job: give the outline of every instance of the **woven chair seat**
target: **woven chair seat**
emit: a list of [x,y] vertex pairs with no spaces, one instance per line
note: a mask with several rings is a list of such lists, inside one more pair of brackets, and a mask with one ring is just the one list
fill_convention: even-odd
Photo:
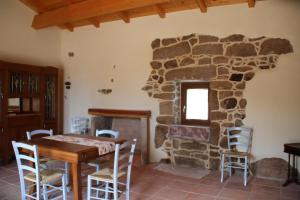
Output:
[[96,159],[88,161],[88,165],[93,166],[95,166],[100,165],[102,169],[103,168],[107,168],[111,165],[112,165],[114,164],[110,164],[114,161],[99,159]]
[[230,150],[226,150],[222,152],[224,155],[234,157],[242,157],[249,156],[249,153],[245,152],[234,151]]
[[[44,169],[40,171],[40,180],[42,184],[48,183],[52,183],[56,181],[61,179],[63,175],[64,174],[57,170],[50,170]],[[36,181],[36,177],[35,173],[29,173],[24,176],[25,181],[26,180],[29,181],[34,182]]]
[[[108,168],[104,168],[104,169],[98,171],[90,175],[93,180],[109,182],[113,183],[113,178],[114,174],[113,169]],[[119,171],[118,174],[118,178],[119,178],[126,175],[126,172],[122,171]]]

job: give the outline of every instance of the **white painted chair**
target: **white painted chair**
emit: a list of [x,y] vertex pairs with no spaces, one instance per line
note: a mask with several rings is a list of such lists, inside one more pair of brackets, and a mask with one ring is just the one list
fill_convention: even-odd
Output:
[[[27,131],[26,133],[28,141],[29,140],[30,140],[34,137],[51,136],[53,136],[53,131],[52,129],[48,130],[42,129],[37,129],[39,130]],[[42,168],[47,169],[49,168],[49,164],[57,162],[59,160],[50,159],[52,158],[42,157],[44,158],[40,158],[39,162]],[[64,167],[64,169],[59,169],[62,170],[63,170],[67,177],[67,184],[69,184],[69,174],[68,167],[69,169],[68,162],[65,162]]]
[[[106,137],[117,138],[119,137],[119,133],[118,131],[108,130],[96,130],[96,136],[99,137]],[[102,166],[107,166],[109,163],[107,161],[99,159],[95,159],[88,162],[89,167],[90,166],[92,166],[96,168],[96,171],[99,171],[102,164]]]
[[228,168],[229,170],[229,174],[231,177],[232,173],[232,168],[244,169],[244,186],[248,185],[247,184],[248,172],[250,172],[251,174],[250,167],[250,155],[252,143],[252,138],[253,130],[252,128],[244,127],[229,127],[231,128],[227,128],[228,148],[228,150],[225,150],[221,152],[221,182],[223,182],[224,178],[224,168]]
[[[108,167],[100,170],[88,176],[87,200],[94,199],[104,200],[108,200],[109,193],[113,194],[113,199],[118,200],[119,194],[123,193],[125,192],[120,189],[125,187],[126,200],[130,200],[130,187],[131,171],[133,162],[133,158],[136,145],[136,139],[134,139],[132,143],[128,142],[121,145],[120,144],[116,144],[115,148],[113,169]],[[98,185],[95,187],[92,186],[92,181],[100,182],[105,184]],[[104,198],[98,196],[98,192],[104,192]],[[96,196],[92,196],[93,190],[96,191]],[[125,182],[120,181],[121,177]]]
[[[48,194],[58,190],[58,191],[62,191],[62,195],[52,198],[52,200],[56,199],[63,198],[63,200],[67,200],[66,181],[66,175],[59,171],[43,169],[40,169],[38,152],[38,148],[35,144],[33,146],[26,144],[13,141],[12,142],[17,162],[18,169],[20,181],[21,193],[21,199],[23,200],[32,199],[41,200],[43,195],[43,200],[48,200]],[[36,193],[31,194],[25,192],[30,188],[26,188],[26,186],[34,187],[34,185],[36,189]],[[21,149],[28,151],[30,155],[22,153]],[[53,185],[59,183],[57,182],[61,181],[61,186]],[[31,183],[28,185],[25,183]],[[42,186],[42,191],[40,190]]]

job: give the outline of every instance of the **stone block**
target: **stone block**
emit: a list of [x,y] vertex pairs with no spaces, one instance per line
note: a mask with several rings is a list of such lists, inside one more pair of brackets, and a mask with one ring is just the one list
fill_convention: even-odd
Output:
[[210,88],[213,90],[228,90],[232,89],[232,83],[229,81],[212,81],[210,84]]
[[238,34],[234,34],[232,35],[231,35],[227,37],[221,39],[220,42],[233,42],[244,41],[242,40],[246,37],[244,35]]
[[174,153],[176,156],[180,156],[189,157],[191,153],[192,152],[184,150],[180,150],[178,151],[174,151]]
[[243,74],[231,74],[230,79],[232,81],[239,82],[243,80]]
[[235,125],[236,127],[240,127],[244,125],[243,121],[240,119],[236,119],[235,121]]
[[207,154],[201,154],[197,153],[195,154],[191,157],[203,160],[208,160],[209,158]]
[[209,107],[210,105],[210,110],[218,110],[219,108],[219,103],[217,93],[217,91],[212,90],[210,93],[210,100]]
[[207,57],[203,57],[205,58],[201,58],[198,60],[198,64],[200,65],[204,65],[211,64],[211,58]]
[[160,102],[159,107],[160,115],[173,115],[173,101],[162,101],[164,102]]
[[211,42],[215,42],[219,41],[219,38],[214,36],[206,35],[199,35],[198,38],[199,42],[198,40],[199,44],[204,43]]
[[192,58],[188,57],[184,58],[180,63],[180,66],[185,66],[190,65],[195,63],[195,62]]
[[250,43],[235,43],[237,44],[233,44],[227,47],[226,54],[226,56],[233,56],[242,57],[257,56],[256,50],[254,45]]
[[152,49],[154,49],[160,47],[160,39],[154,39],[156,40],[152,41],[151,45]]
[[223,136],[220,141],[220,147],[224,149],[227,149],[228,147],[228,140],[227,136]]
[[150,85],[146,85],[141,89],[145,91],[152,90],[154,88]]
[[168,71],[165,76],[166,80],[166,81],[183,80],[197,80],[208,81],[211,79],[216,77],[216,67],[212,65],[212,66],[199,67],[195,67],[181,68]]
[[219,91],[219,98],[222,99],[233,96],[233,91]]
[[293,52],[293,48],[289,41],[285,39],[275,38],[265,40],[261,45],[261,48],[259,54],[260,55],[277,54],[285,54]]
[[196,38],[191,38],[189,41],[191,46],[192,46],[198,42],[198,39]]
[[166,47],[158,48],[160,49],[155,49],[153,53],[153,60],[166,59],[170,59],[174,58],[178,56],[182,56],[190,53],[191,51],[191,49],[188,42],[180,42],[180,43]]
[[243,100],[242,98],[239,102],[239,105],[241,109],[245,109],[247,104],[247,100],[243,98]]
[[237,86],[234,86],[238,89],[242,89],[241,90],[245,89],[246,85],[244,81],[242,82],[235,85]]
[[192,52],[193,55],[223,55],[223,45],[221,44],[200,44],[202,45],[197,45],[193,47]]
[[244,75],[244,79],[245,81],[249,81],[252,80],[255,75],[255,73],[253,72],[249,72]]
[[174,92],[175,88],[175,86],[173,85],[163,85],[161,88],[162,91],[165,92]]
[[161,124],[165,124],[167,125],[172,124],[176,123],[175,122],[174,116],[158,116],[156,119],[157,122]]
[[164,92],[166,93],[157,93],[152,96],[155,98],[156,98],[164,100],[173,100],[175,96],[174,93],[168,93]]
[[215,111],[211,112],[211,120],[223,120],[227,119],[227,113],[225,112],[218,111]]
[[211,122],[210,127],[210,144],[217,145],[218,145],[218,143],[220,135],[220,124],[216,122]]
[[165,46],[167,46],[171,44],[177,43],[177,39],[175,38],[167,38],[162,40],[162,44]]
[[172,59],[172,60],[167,61],[164,63],[164,67],[167,69],[170,69],[178,67],[178,65],[176,59]]
[[153,69],[160,69],[162,67],[162,63],[157,61],[152,61],[150,64]]
[[217,151],[210,151],[210,156],[213,157],[218,157],[219,158],[220,157],[220,153]]
[[213,58],[213,63],[216,64],[227,64],[229,59],[227,58],[229,57],[221,56],[217,56]]
[[182,40],[188,40],[196,36],[194,35],[196,34],[189,34],[191,35],[186,35],[182,37]]
[[168,133],[168,126],[158,125],[156,126],[155,135],[155,147],[158,148],[162,146],[167,137],[166,137]]
[[251,67],[246,66],[243,66],[239,67],[233,67],[231,68],[235,71],[241,72],[245,72],[253,70],[253,68]]
[[183,140],[185,141],[181,141],[181,148],[184,149],[192,150],[203,151],[207,150],[207,144],[194,140]]
[[218,75],[229,75],[229,69],[225,67],[218,67]]
[[237,105],[237,100],[234,98],[229,98],[227,99],[226,99],[222,101],[221,102],[220,104],[222,108],[227,109],[234,109]]

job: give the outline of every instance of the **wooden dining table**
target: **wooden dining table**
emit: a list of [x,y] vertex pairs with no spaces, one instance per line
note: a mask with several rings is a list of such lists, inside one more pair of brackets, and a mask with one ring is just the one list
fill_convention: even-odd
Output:
[[[97,147],[71,143],[64,141],[60,141],[54,140],[47,138],[35,138],[25,143],[32,145],[37,145],[38,149],[39,156],[48,157],[56,160],[60,160],[69,163],[70,167],[69,166],[70,172],[70,182],[72,187],[73,193],[73,200],[82,200],[82,191],[81,168],[81,163],[106,155],[113,152],[110,152],[100,155]],[[65,134],[62,136],[67,136],[83,138],[102,141],[112,142],[116,144],[121,144],[127,140],[120,138],[116,139],[112,138],[100,137],[84,135],[70,134]]]

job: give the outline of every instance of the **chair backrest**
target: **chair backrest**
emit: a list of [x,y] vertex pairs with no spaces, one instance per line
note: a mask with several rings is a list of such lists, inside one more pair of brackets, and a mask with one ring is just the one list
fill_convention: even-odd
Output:
[[228,150],[229,149],[235,150],[241,152],[250,152],[252,144],[252,139],[253,129],[248,127],[230,127],[228,128],[227,129],[228,146]]
[[136,145],[137,139],[133,139],[132,142],[126,142],[120,145],[121,144],[116,144],[115,148],[114,165],[114,182],[117,181],[118,173],[118,172],[122,171],[125,172],[127,167],[127,184],[131,183],[130,182],[131,172],[133,161],[134,153]]
[[31,140],[33,136],[51,136],[53,135],[53,131],[52,129],[48,130],[40,129],[39,130],[27,131],[26,133],[28,141],[29,140]]
[[118,138],[119,136],[119,131],[109,130],[98,130],[97,128],[96,132],[96,136],[99,137],[105,137]]
[[[25,197],[29,197],[32,199],[40,199],[40,178],[39,174],[40,174],[39,162],[38,149],[36,145],[30,145],[23,143],[12,141],[13,148],[14,150],[18,168],[21,189],[22,199],[28,199]],[[26,173],[29,172],[33,173],[35,176],[36,193],[36,197],[32,196],[33,195],[26,194],[25,182],[24,175],[24,171],[26,175]],[[22,152],[26,151],[26,153]]]

